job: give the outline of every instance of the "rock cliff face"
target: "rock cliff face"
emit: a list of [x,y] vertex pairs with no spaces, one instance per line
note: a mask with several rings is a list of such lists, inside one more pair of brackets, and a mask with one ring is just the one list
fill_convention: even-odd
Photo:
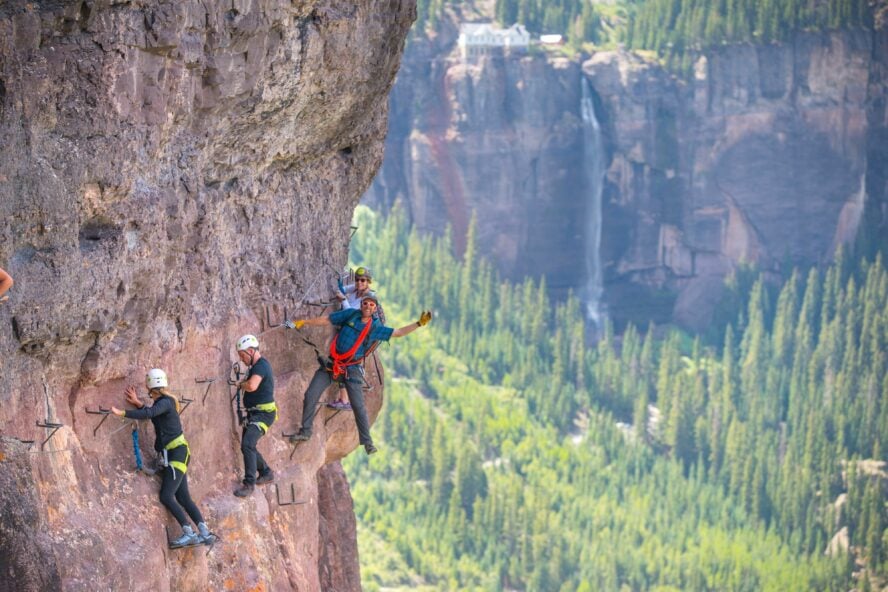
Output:
[[625,51],[598,53],[579,63],[542,55],[485,56],[463,60],[453,50],[452,35],[411,44],[392,97],[393,126],[382,171],[365,200],[386,205],[403,196],[417,225],[440,232],[449,222],[459,243],[471,212],[478,214],[478,238],[483,252],[492,253],[507,276],[544,275],[558,294],[585,284],[590,185],[583,173],[590,166],[581,113],[581,78],[590,82],[597,117],[602,127],[606,171],[603,195],[600,260],[604,273],[604,300],[610,316],[618,321],[675,321],[694,327],[706,326],[726,274],[741,261],[755,261],[766,270],[779,270],[783,264],[811,264],[829,258],[837,244],[855,240],[862,217],[870,224],[870,235],[888,232],[886,81],[888,58],[884,31],[854,31],[802,35],[783,45],[725,47],[698,60],[692,82],[679,81],[660,66]]
[[543,56],[482,56],[465,61],[457,56],[435,56],[437,43],[413,41],[392,96],[392,121],[385,162],[366,199],[372,203],[389,205],[401,197],[419,229],[440,233],[450,224],[457,248],[462,249],[472,214],[477,215],[477,237],[484,252],[494,257],[505,275],[518,278],[545,273],[552,287],[562,291],[577,285],[583,266],[583,218],[582,122],[579,113],[581,64],[564,59],[547,59]]
[[[302,303],[325,294],[330,266],[339,267],[346,259],[350,213],[380,165],[387,120],[387,97],[415,11],[413,0],[239,0],[222,4],[193,1],[83,0],[0,4],[0,215],[0,263],[17,280],[8,302],[0,305],[0,378],[0,590],[360,590],[351,500],[338,460],[358,445],[352,416],[319,413],[313,439],[294,453],[279,433],[297,426],[306,381],[315,367],[314,352],[291,334],[267,326],[265,309],[276,323],[285,307],[291,317],[318,314]],[[157,501],[157,482],[135,472],[129,426],[84,411],[121,403],[125,384],[143,385],[145,370],[157,366],[167,369],[173,391],[193,400],[182,417],[193,455],[189,475],[192,494],[223,541],[205,556],[203,550],[167,551],[163,526],[175,524]],[[234,360],[233,339],[255,332],[275,370],[279,419],[259,447],[276,471],[282,502],[290,498],[291,483],[302,505],[278,506],[273,486],[263,486],[245,502],[230,495],[242,472],[237,428],[225,379]],[[382,405],[381,381],[375,366],[368,371],[371,418]],[[150,426],[141,427],[141,443],[147,453],[154,438]],[[51,429],[34,425],[49,421],[63,426],[42,446]],[[217,378],[208,391],[196,379]],[[30,448],[18,440],[37,440]]]
[[616,293],[630,291],[630,284],[664,288],[677,297],[672,313],[675,320],[689,326],[706,326],[723,278],[739,261],[755,261],[765,270],[786,271],[788,265],[807,265],[828,260],[838,245],[855,241],[865,206],[870,208],[878,232],[888,232],[884,176],[886,64],[884,35],[861,31],[825,34],[800,34],[789,44],[729,47],[698,60],[693,81],[685,86],[664,75],[660,68],[623,53],[597,54],[584,63],[584,72],[601,97],[612,149],[606,217],[625,219],[629,238],[607,234],[610,272]]

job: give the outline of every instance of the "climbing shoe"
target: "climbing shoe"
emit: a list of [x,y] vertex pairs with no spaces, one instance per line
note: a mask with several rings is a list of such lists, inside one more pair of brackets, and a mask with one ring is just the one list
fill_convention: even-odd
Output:
[[244,483],[242,486],[234,491],[234,495],[238,497],[246,497],[252,494],[255,488],[254,484],[250,483]]
[[291,443],[297,443],[310,440],[311,436],[311,432],[304,432],[303,430],[299,430],[296,434],[290,436],[289,439]]
[[371,443],[366,443],[368,444],[364,444],[364,448],[367,455],[371,455],[377,452],[378,450],[375,446],[375,445]]
[[183,535],[169,543],[171,548],[178,548],[200,544],[202,543],[201,537],[195,533],[190,525],[185,525],[183,528]]
[[273,482],[274,478],[274,474],[272,470],[268,470],[267,472],[259,475],[256,481],[256,485],[260,485]]

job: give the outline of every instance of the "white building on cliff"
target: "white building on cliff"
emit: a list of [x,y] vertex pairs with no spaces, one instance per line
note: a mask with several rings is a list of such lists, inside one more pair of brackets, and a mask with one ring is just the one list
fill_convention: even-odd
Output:
[[530,35],[523,25],[515,24],[505,30],[492,23],[462,23],[460,27],[458,42],[462,57],[487,54],[487,53],[518,50],[525,51],[530,42]]

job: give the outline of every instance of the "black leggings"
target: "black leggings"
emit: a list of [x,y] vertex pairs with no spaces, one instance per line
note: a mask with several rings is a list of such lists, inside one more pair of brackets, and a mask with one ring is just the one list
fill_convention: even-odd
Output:
[[181,526],[185,526],[188,522],[185,513],[197,524],[204,521],[199,509],[193,501],[188,490],[187,475],[179,470],[175,469],[175,478],[172,467],[165,467],[163,471],[163,478],[159,497],[162,504],[170,511]]

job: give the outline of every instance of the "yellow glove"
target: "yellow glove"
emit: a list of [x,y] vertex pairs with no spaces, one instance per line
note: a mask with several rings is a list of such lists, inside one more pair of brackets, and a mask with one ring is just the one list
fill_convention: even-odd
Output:
[[423,311],[417,323],[420,327],[424,326],[430,322],[432,318],[432,314],[431,311]]
[[304,320],[289,321],[289,320],[284,323],[284,324],[287,328],[291,328],[300,329],[304,326],[305,322]]

